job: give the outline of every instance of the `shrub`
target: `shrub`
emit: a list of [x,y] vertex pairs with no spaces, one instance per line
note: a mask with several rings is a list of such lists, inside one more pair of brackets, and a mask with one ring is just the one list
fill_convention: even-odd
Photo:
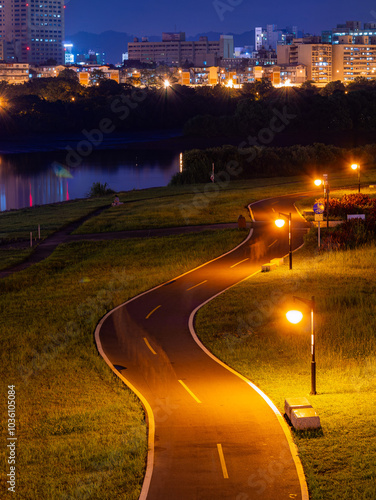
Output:
[[[376,211],[376,201],[372,199],[366,194],[359,193],[355,194],[344,195],[340,200],[336,198],[329,198],[329,215],[333,217],[344,217],[349,214],[360,214],[358,213],[370,214]],[[316,201],[324,204],[326,208],[326,201],[322,198]]]
[[115,194],[113,190],[107,187],[109,185],[106,183],[102,184],[99,182],[95,182],[92,186],[87,194],[87,198],[98,197],[103,196],[111,194]]
[[351,249],[363,245],[372,241],[376,240],[376,218],[370,217],[367,221],[360,219],[351,219],[338,226],[326,236],[323,239],[321,249],[324,250],[332,250]]

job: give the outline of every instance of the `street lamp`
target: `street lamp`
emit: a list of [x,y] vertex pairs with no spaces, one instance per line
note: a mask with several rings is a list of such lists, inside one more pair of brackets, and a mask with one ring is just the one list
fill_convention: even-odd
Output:
[[327,227],[328,229],[329,225],[329,191],[330,193],[328,178],[328,174],[323,174],[323,179],[318,179],[313,182],[317,186],[324,185],[324,196],[326,207]]
[[360,193],[360,165],[358,164],[352,164],[351,167],[353,170],[357,170],[358,172],[358,193]]
[[[279,213],[279,216],[281,216],[288,220],[289,226],[289,268],[291,271],[292,267],[292,244],[291,223],[291,213],[287,214],[281,213]],[[281,228],[285,225],[285,220],[283,219],[276,219],[275,223],[277,227]]]
[[[311,370],[311,390],[310,394],[315,395],[317,394],[316,389],[316,372],[315,349],[315,338],[314,319],[314,315],[316,311],[315,302],[315,297],[312,296],[311,300],[297,297],[294,296],[294,301],[300,301],[304,303],[309,306],[311,313]],[[294,324],[299,323],[303,317],[303,314],[299,311],[289,311],[285,314],[288,321]]]

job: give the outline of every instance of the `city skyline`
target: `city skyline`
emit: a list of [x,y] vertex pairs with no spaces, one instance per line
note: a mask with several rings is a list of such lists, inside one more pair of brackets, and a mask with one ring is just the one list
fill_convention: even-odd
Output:
[[295,25],[306,32],[319,34],[323,30],[333,29],[338,23],[344,23],[349,20],[356,20],[364,22],[376,22],[376,5],[372,0],[368,0],[354,8],[354,4],[348,0],[327,2],[322,0],[304,6],[297,0],[288,0],[282,4],[276,0],[270,0],[267,5],[255,5],[247,0],[212,0],[204,2],[200,0],[192,0],[176,8],[176,4],[171,0],[162,0],[157,3],[151,0],[141,0],[131,7],[120,0],[108,0],[104,10],[102,0],[91,0],[89,10],[87,0],[66,0],[66,35],[69,36],[81,31],[100,33],[111,30],[139,36],[160,36],[163,31],[185,31],[189,37],[207,31],[242,33],[250,30],[257,26],[266,26],[266,24],[275,24],[281,28],[290,25]]

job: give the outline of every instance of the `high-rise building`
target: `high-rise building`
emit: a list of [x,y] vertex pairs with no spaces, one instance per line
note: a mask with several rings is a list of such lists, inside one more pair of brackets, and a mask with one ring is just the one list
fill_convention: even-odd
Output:
[[371,80],[376,80],[376,40],[369,36],[360,36],[354,37],[350,35],[339,37],[338,44],[333,45],[333,80],[340,80],[346,83],[353,81],[358,77],[362,77]]
[[64,18],[64,0],[0,0],[0,54],[3,60],[34,64],[45,63],[49,60],[54,60],[59,64],[64,64],[64,49],[63,44],[65,27]]
[[273,24],[269,24],[271,25],[267,25],[266,30],[267,49],[271,49],[276,50],[278,41],[282,41],[282,32],[281,30],[277,31],[277,25]]
[[267,39],[267,35],[265,30],[261,27],[256,27],[255,30],[255,51],[258,51],[264,47],[265,49],[266,47]]
[[317,86],[323,86],[332,81],[332,45],[319,43],[304,43],[303,40],[296,40],[294,44],[290,45],[281,45],[277,47],[277,55],[278,65],[285,65],[296,66],[300,64],[303,65],[307,68],[307,76],[308,80],[312,80]]

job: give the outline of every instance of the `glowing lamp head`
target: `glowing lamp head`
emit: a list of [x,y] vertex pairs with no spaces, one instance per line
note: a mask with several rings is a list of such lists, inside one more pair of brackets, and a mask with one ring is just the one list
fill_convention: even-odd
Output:
[[166,88],[170,87],[170,83],[169,80],[166,79],[164,82],[164,87]]
[[322,184],[322,180],[320,179],[318,179],[314,181],[314,183],[316,186],[320,186]]
[[285,220],[283,219],[277,219],[276,221],[275,219],[275,224],[278,228],[282,228],[285,224]]
[[286,317],[289,322],[293,324],[298,324],[303,318],[303,314],[299,311],[295,310],[291,310],[286,313]]
[[358,164],[352,164],[351,167],[353,170],[357,170],[359,168]]

